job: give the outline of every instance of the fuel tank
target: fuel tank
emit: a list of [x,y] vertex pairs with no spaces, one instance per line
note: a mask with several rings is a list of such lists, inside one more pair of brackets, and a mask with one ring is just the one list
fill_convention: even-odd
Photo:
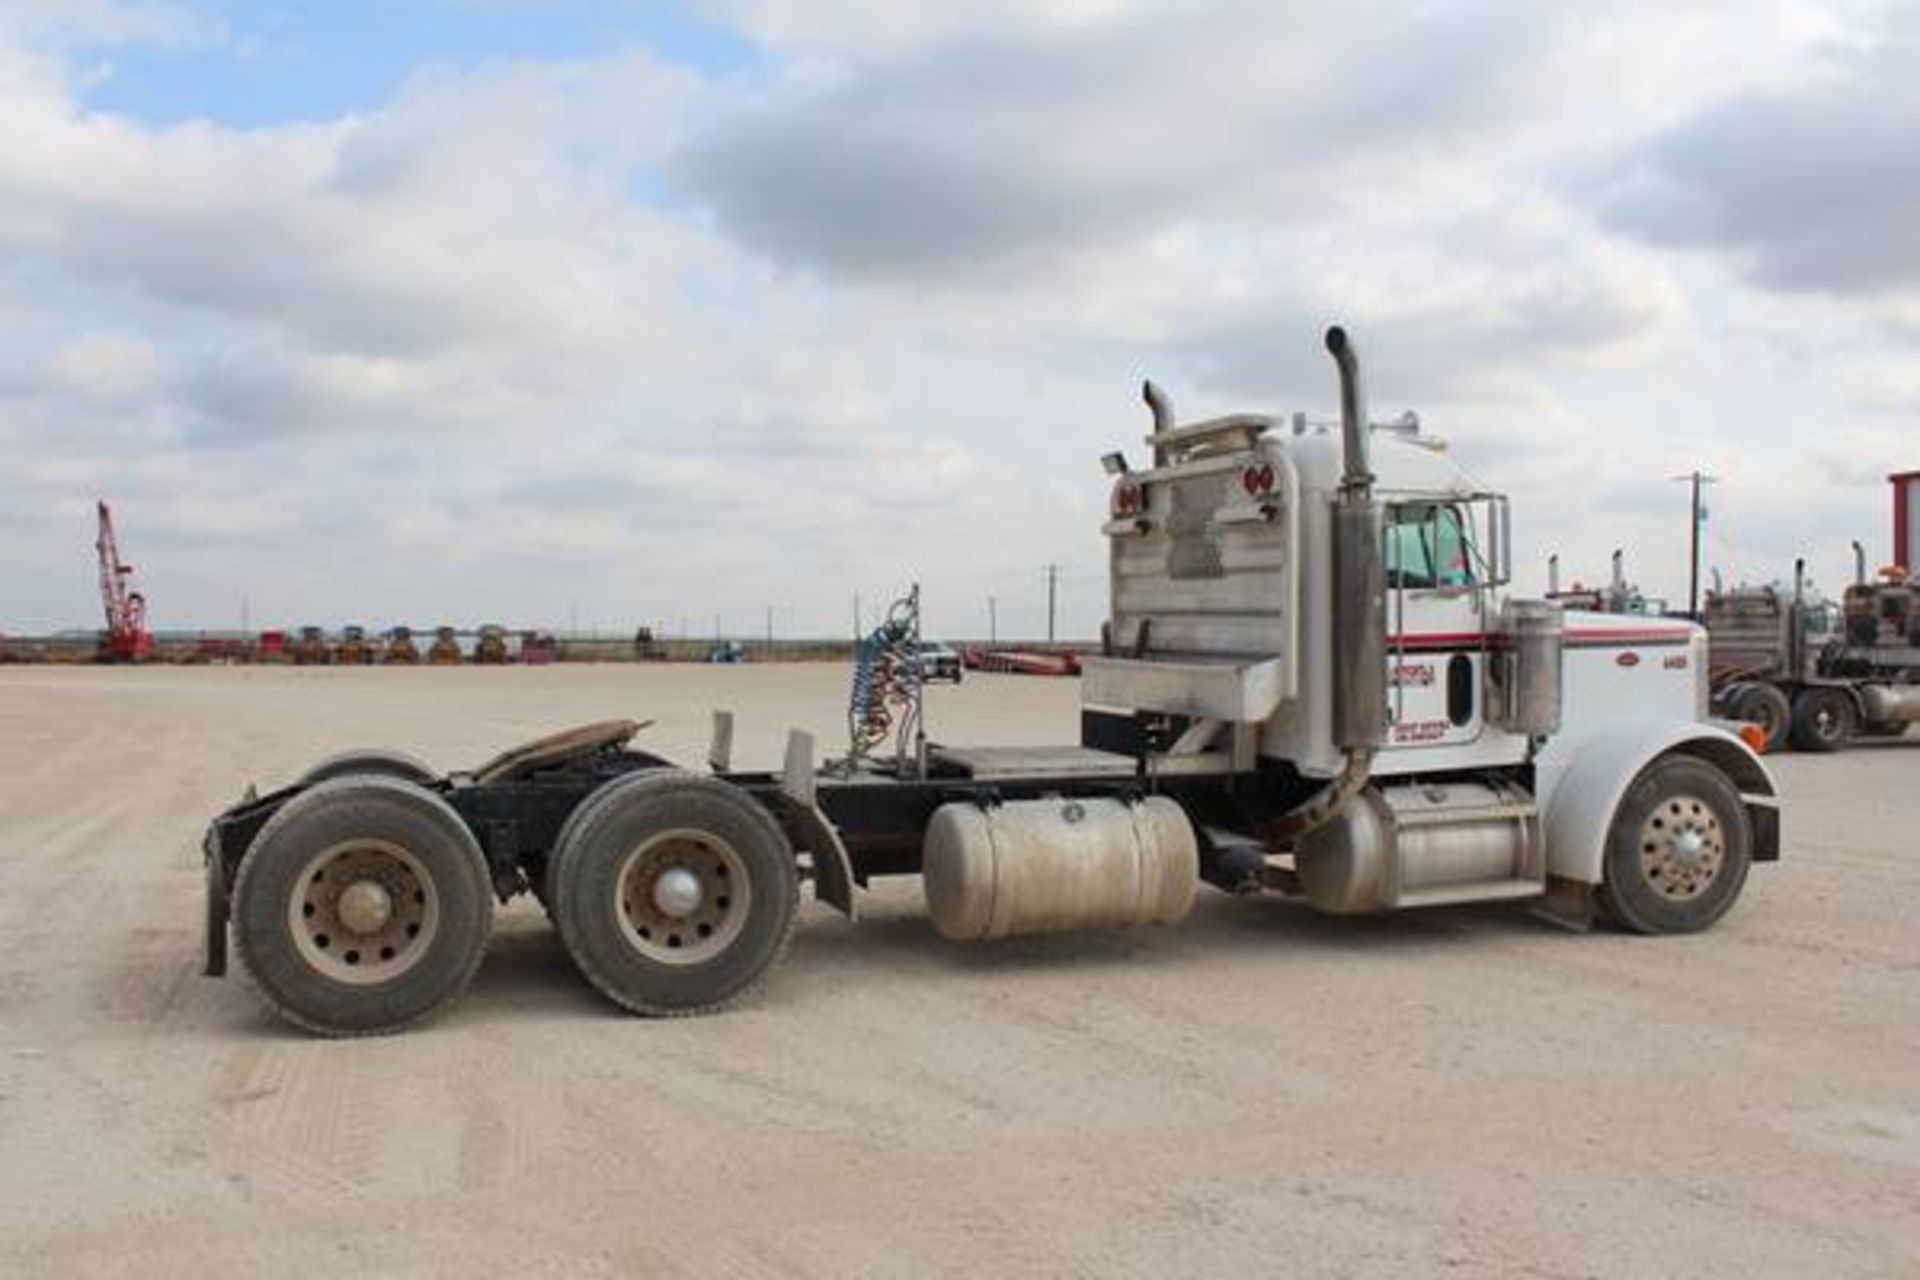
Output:
[[1544,888],[1544,860],[1537,809],[1528,793],[1511,784],[1448,783],[1364,787],[1333,820],[1304,837],[1295,855],[1302,892],[1316,909],[1338,914],[1366,913],[1407,907],[1518,896]]
[[1920,686],[1864,685],[1859,691],[1868,720],[1889,723],[1902,723],[1920,720]]
[[923,876],[930,917],[940,933],[952,940],[972,941],[1043,932],[1177,922],[1189,912],[1198,882],[1198,843],[1191,823],[1178,804],[1162,796],[1131,802],[1109,798],[1054,798],[1013,802],[987,807],[959,801],[939,807],[925,830]]

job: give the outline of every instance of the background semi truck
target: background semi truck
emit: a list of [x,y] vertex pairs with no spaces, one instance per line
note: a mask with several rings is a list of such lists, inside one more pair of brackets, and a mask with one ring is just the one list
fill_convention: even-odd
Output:
[[1083,658],[1080,740],[1042,749],[939,743],[925,721],[916,590],[861,648],[844,752],[819,764],[812,734],[793,731],[779,771],[733,769],[730,716],[719,712],[704,774],[633,748],[635,721],[590,725],[516,748],[475,769],[443,774],[391,751],[352,752],[214,818],[206,835],[208,972],[225,972],[229,940],[269,1003],[296,1024],[329,1035],[393,1031],[447,1006],[479,968],[495,899],[536,893],[582,975],[620,1006],[649,1015],[699,1012],[735,999],[768,972],[793,927],[801,887],[854,918],[874,877],[920,876],[932,925],[951,940],[1179,921],[1202,884],[1241,895],[1284,894],[1341,915],[1503,899],[1653,935],[1705,929],[1733,906],[1752,863],[1779,856],[1777,789],[1760,759],[1728,726],[1707,721],[1706,633],[1685,622],[1581,612],[1511,595],[1508,499],[1479,483],[1411,419],[1371,424],[1355,346],[1339,328],[1326,334],[1341,388],[1337,425],[1242,414],[1182,425],[1156,387],[1144,389],[1154,419],[1144,466],[1109,454],[1110,608],[1102,654]]
[[1920,584],[1903,564],[1887,566],[1872,580],[1866,570],[1864,549],[1855,542],[1855,578],[1837,605],[1806,590],[1804,563],[1796,563],[1792,588],[1745,586],[1708,594],[1703,617],[1709,632],[1714,707],[1723,714],[1763,726],[1770,750],[1790,743],[1798,750],[1825,752],[1841,749],[1858,738],[1898,738],[1920,717]]

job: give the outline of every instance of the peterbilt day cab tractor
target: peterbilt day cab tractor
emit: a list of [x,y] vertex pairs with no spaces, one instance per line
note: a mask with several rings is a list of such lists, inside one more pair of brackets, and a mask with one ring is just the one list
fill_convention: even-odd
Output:
[[1779,856],[1776,788],[1760,758],[1727,726],[1706,721],[1705,634],[1687,623],[1580,613],[1508,594],[1508,505],[1410,424],[1370,425],[1354,345],[1339,328],[1326,335],[1342,389],[1337,428],[1242,414],[1183,426],[1151,383],[1150,466],[1109,454],[1111,603],[1103,655],[1083,658],[1081,741],[1052,748],[945,745],[928,739],[921,714],[917,590],[859,652],[847,755],[816,766],[812,735],[793,731],[779,772],[734,771],[729,716],[718,712],[706,774],[630,747],[634,721],[592,725],[519,747],[472,771],[441,774],[393,752],[352,752],[216,817],[206,834],[208,972],[225,972],[229,937],[266,1000],[290,1021],[324,1035],[394,1031],[447,1006],[479,968],[495,898],[536,893],[582,975],[619,1006],[649,1015],[698,1013],[735,999],[768,971],[791,933],[804,880],[820,900],[855,918],[875,877],[920,876],[933,926],[952,940],[1180,921],[1203,883],[1240,895],[1291,895],[1327,912],[1353,914],[1492,900],[1531,903],[1563,919],[1605,918],[1646,935],[1697,931],[1720,919],[1741,892],[1750,864]]

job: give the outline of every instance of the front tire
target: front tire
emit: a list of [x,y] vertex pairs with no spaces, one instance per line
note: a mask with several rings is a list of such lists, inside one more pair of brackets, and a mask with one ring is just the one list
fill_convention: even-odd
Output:
[[232,897],[232,924],[238,956],[269,1004],[288,1022],[323,1035],[350,1036],[394,1032],[435,1014],[463,993],[481,964],[491,923],[490,887],[483,855],[462,820],[441,798],[413,784],[392,778],[358,775],[322,782],[285,803],[261,829],[241,862]]
[[1710,926],[1729,910],[1743,888],[1751,858],[1752,837],[1748,815],[1736,789],[1723,773],[1705,762],[1686,756],[1665,756],[1650,765],[1634,780],[1616,810],[1608,836],[1600,900],[1608,915],[1623,927],[1642,934],[1695,933]]
[[778,823],[756,800],[726,783],[674,771],[630,775],[607,784],[581,805],[563,843],[555,849],[548,887],[553,918],[568,952],[591,985],[632,1012],[658,1016],[707,1012],[737,999],[763,976],[785,949],[797,915],[798,877],[794,854]]
[[1856,732],[1857,718],[1853,701],[1846,691],[1837,687],[1816,685],[1802,689],[1794,699],[1791,735],[1796,750],[1819,753],[1835,752],[1846,747]]
[[1765,750],[1770,753],[1780,750],[1786,743],[1792,718],[1790,705],[1784,693],[1771,684],[1754,683],[1741,687],[1730,703],[1731,718],[1759,725],[1765,732]]

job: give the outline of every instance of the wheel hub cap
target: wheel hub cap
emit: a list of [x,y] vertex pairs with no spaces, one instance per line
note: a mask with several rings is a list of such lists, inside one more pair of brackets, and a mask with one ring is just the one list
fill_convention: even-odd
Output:
[[1639,839],[1641,869],[1649,886],[1662,895],[1675,900],[1691,899],[1703,893],[1716,879],[1725,858],[1725,837],[1719,816],[1711,805],[1692,795],[1677,795],[1662,801],[1644,820]]
[[700,877],[684,867],[674,867],[664,872],[656,879],[653,889],[653,902],[662,915],[682,919],[692,915],[702,903],[704,896]]
[[627,857],[614,883],[614,904],[627,942],[647,960],[671,966],[700,964],[723,954],[740,934],[750,914],[753,892],[746,861],[730,843],[711,831],[682,828],[660,832],[647,839]]
[[440,909],[437,887],[419,858],[398,844],[379,839],[357,839],[330,846],[311,859],[291,887],[286,921],[299,954],[313,970],[331,979],[352,985],[365,985],[388,981],[409,970],[422,959],[436,935]]
[[352,883],[342,891],[336,906],[341,923],[356,934],[365,935],[379,933],[393,917],[392,895],[383,884],[373,879],[361,879]]

